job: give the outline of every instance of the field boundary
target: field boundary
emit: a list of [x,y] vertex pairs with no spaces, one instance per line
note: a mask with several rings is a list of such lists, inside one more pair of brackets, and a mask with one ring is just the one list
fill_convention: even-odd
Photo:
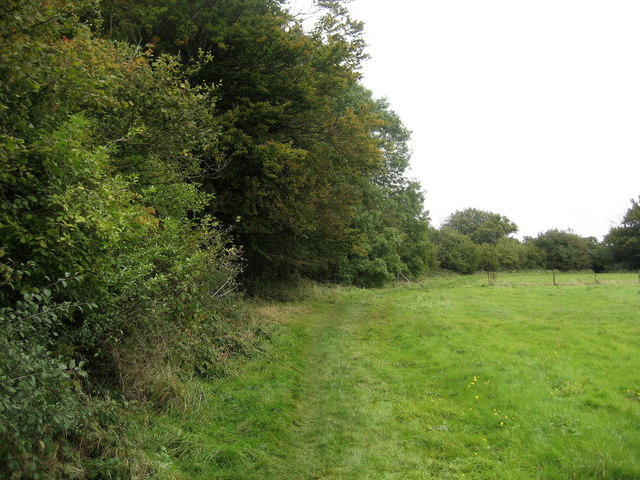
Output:
[[[487,285],[492,286],[555,286],[559,287],[564,286],[605,285],[640,285],[640,273],[598,273],[585,271],[573,272],[544,271],[546,272],[527,273],[499,272],[485,272],[487,279]],[[519,276],[527,277],[527,281],[519,282],[512,280]],[[511,280],[501,281],[504,276]],[[536,281],[531,282],[531,277],[536,277]]]

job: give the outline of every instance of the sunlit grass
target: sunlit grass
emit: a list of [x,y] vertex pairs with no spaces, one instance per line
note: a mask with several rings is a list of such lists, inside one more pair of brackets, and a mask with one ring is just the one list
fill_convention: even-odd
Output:
[[599,284],[588,283],[589,274],[556,277],[561,286],[552,287],[549,274],[499,275],[497,286],[487,286],[487,276],[437,278],[420,284],[383,290],[347,290],[327,299],[282,307],[281,325],[268,355],[246,365],[241,375],[202,385],[207,400],[188,413],[151,417],[144,436],[150,456],[161,464],[167,478],[202,479],[455,479],[640,479],[640,376],[637,369],[640,350],[640,286],[635,284],[638,275],[598,275]]

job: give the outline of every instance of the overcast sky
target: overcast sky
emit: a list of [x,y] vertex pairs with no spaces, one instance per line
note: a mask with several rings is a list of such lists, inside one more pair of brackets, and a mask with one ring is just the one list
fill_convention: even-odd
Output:
[[364,64],[364,84],[378,97],[386,97],[412,133],[412,176],[418,179],[426,191],[426,206],[436,227],[455,210],[472,207],[505,214],[521,228],[518,236],[534,236],[551,228],[570,229],[581,235],[602,237],[620,219],[640,192],[640,0],[397,0],[354,0],[349,6],[354,18],[364,21],[370,59]]

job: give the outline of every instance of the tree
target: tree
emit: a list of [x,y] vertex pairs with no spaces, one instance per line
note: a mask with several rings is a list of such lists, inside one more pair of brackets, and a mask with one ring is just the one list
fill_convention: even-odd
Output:
[[378,285],[399,275],[418,275],[427,270],[433,262],[433,247],[428,237],[429,220],[424,208],[424,196],[418,183],[407,178],[405,174],[410,158],[408,143],[411,134],[403,125],[397,114],[391,110],[386,100],[374,100],[371,92],[357,84],[348,91],[344,106],[358,112],[368,122],[369,137],[374,141],[382,161],[376,170],[369,176],[361,178],[362,203],[356,207],[356,215],[351,226],[356,235],[356,241],[346,256],[338,264],[338,280],[367,286]]
[[513,270],[522,268],[524,252],[523,251],[523,246],[517,239],[509,238],[501,238],[494,244],[486,243],[480,244],[481,257],[480,268],[486,271]]
[[525,239],[526,243],[531,244],[542,252],[544,258],[542,263],[544,268],[566,271],[574,270],[591,269],[598,265],[597,256],[597,241],[594,237],[584,238],[570,231],[565,231],[553,229],[540,234],[535,238],[529,238]]
[[640,196],[637,201],[633,199],[631,201],[631,206],[625,214],[620,225],[612,228],[605,238],[605,242],[611,251],[614,261],[625,268],[632,269],[640,269]]
[[441,267],[453,271],[466,274],[473,273],[479,269],[483,256],[483,252],[481,246],[471,241],[470,237],[448,227],[444,227],[432,232],[432,239],[436,247],[436,257]]
[[349,250],[353,237],[350,227],[355,213],[354,207],[362,201],[361,175],[368,175],[381,160],[369,131],[365,113],[342,107],[340,100],[357,79],[356,69],[361,55],[360,25],[351,21],[339,7],[340,2],[322,2],[325,14],[316,30],[308,34],[287,11],[282,0],[237,0],[178,2],[169,5],[159,0],[150,0],[144,3],[115,0],[103,1],[111,34],[120,38],[138,38],[154,44],[155,51],[179,54],[188,63],[203,49],[215,59],[190,78],[195,84],[220,84],[216,108],[220,115],[222,133],[219,146],[225,154],[226,168],[205,173],[205,186],[214,197],[207,210],[233,228],[232,235],[242,247],[246,261],[245,280],[255,284],[261,276],[282,278],[315,272],[336,255],[343,255]]
[[495,244],[501,239],[507,238],[509,235],[518,231],[518,226],[506,217],[499,214],[472,208],[468,208],[451,214],[443,223],[443,226],[450,228],[464,235],[467,235],[474,243],[479,244],[486,243]]
[[352,259],[362,273],[375,263],[375,278],[390,278],[399,273],[416,272],[428,264],[427,218],[423,211],[423,198],[418,184],[403,177],[409,161],[407,142],[409,134],[385,101],[373,100],[370,93],[358,85],[358,71],[363,55],[362,24],[350,18],[342,0],[322,0],[317,3],[323,13],[314,29],[308,32],[288,12],[282,0],[199,0],[177,4],[151,0],[142,3],[123,0],[103,1],[110,34],[122,38],[134,38],[153,43],[155,52],[176,53],[189,62],[203,49],[214,58],[190,78],[197,85],[219,84],[216,108],[220,115],[220,148],[225,154],[225,169],[205,173],[204,184],[214,199],[206,209],[229,226],[246,259],[245,280],[249,286],[300,275],[363,282],[362,274],[344,273]]

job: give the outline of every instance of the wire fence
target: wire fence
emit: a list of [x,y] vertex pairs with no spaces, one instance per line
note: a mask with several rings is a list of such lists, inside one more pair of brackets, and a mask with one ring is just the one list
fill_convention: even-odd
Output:
[[599,273],[583,271],[581,272],[572,272],[544,271],[546,272],[524,273],[514,273],[486,272],[487,278],[487,285],[494,286],[566,286],[589,285],[619,285],[640,284],[640,272],[620,273]]

